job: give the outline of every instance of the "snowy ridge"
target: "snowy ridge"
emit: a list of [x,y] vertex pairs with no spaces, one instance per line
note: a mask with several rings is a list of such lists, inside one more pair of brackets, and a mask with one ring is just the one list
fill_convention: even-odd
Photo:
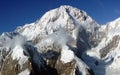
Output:
[[[28,40],[30,40],[35,39],[38,35],[42,35],[44,32],[41,31],[43,30],[39,29],[40,27],[35,25],[35,23],[30,23],[32,24],[26,24],[26,25],[22,27],[19,27],[14,31],[20,33],[21,35],[26,36]],[[34,34],[34,35],[33,36],[33,34]]]

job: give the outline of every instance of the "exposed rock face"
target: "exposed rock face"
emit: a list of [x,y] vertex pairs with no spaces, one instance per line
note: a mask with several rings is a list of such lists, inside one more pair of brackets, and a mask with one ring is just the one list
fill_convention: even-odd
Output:
[[22,66],[19,64],[18,63],[19,60],[13,60],[11,56],[11,52],[6,59],[2,67],[1,71],[1,75],[17,75],[18,74],[26,69],[27,69],[31,72],[29,73],[32,74],[32,66],[30,61],[28,59]]
[[55,66],[58,72],[58,75],[74,75],[75,74],[76,62],[75,60],[72,61],[68,63],[63,64],[65,63],[63,63],[59,60],[58,59]]
[[110,42],[103,48],[100,50],[101,58],[104,58],[109,52],[113,50],[117,47],[120,40],[120,36],[119,35],[115,35],[117,36],[114,36]]
[[9,49],[8,52],[6,48],[4,48],[0,50],[0,57],[1,55],[0,60],[0,71],[2,67],[2,66],[4,63],[5,59],[9,52]]
[[[60,59],[60,55],[61,57],[60,53],[58,53],[54,51],[47,51],[52,53],[54,53],[50,55],[54,55],[53,56],[46,59],[47,65],[47,75],[80,75],[80,71],[82,73],[77,67],[78,67],[77,64],[76,60],[74,58],[71,62],[65,63],[63,63]],[[93,71],[87,68],[85,68],[86,70],[86,75],[94,75]],[[47,55],[49,55],[48,53]],[[83,66],[82,68],[84,68]]]
[[[34,48],[30,46],[26,45],[25,47],[28,47],[26,48],[29,54],[24,53],[24,54],[28,56],[29,55],[29,59],[26,59],[24,62],[24,64],[22,64],[22,67],[19,63],[20,60],[19,59],[13,60],[12,55],[11,57],[12,53],[13,52],[9,52],[9,56],[8,54],[7,56],[2,67],[1,71],[1,75],[17,75],[21,73],[23,71],[27,69],[29,71],[29,75],[76,75],[74,74],[78,75],[79,74],[75,72],[79,69],[77,69],[76,61],[74,58],[71,62],[65,63],[64,63],[60,60],[61,54],[60,50],[61,51],[59,48],[53,48],[53,50],[48,50],[46,51],[48,52],[44,53],[43,54],[44,61],[41,57],[40,60],[41,61],[43,61],[40,63],[43,63],[41,67],[41,64],[38,63],[40,62],[36,63],[36,61],[34,59],[34,54],[36,53],[31,51],[35,51],[35,48]],[[87,75],[88,74],[90,74],[91,75],[91,73],[93,72],[89,71],[90,70],[86,68]],[[39,61],[39,60],[40,59],[36,60]],[[57,50],[54,49],[59,49]],[[29,52],[30,51],[32,52]]]
[[[76,61],[75,60],[71,61],[72,62],[66,63],[64,64],[62,61],[60,61],[61,53],[60,52],[58,52],[57,51],[53,49],[53,50],[48,50],[47,53],[44,54],[44,57],[46,57],[46,61],[48,66],[48,75],[49,75],[49,73],[54,73],[50,75],[72,75],[76,73],[74,71],[75,71],[75,67],[76,67]],[[55,69],[52,71],[52,70],[49,70],[49,68]],[[51,56],[51,57],[48,57],[48,56]],[[52,56],[51,55],[52,55]]]

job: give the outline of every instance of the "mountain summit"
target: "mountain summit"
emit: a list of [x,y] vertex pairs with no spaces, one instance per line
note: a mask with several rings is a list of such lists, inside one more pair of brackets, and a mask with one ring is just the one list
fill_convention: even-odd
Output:
[[120,46],[119,42],[120,38],[119,33],[120,27],[120,19],[110,22],[105,25],[101,26],[96,22],[89,16],[88,17],[87,13],[71,6],[63,5],[65,6],[59,6],[61,7],[49,11],[44,14],[40,19],[33,23],[24,25],[24,26],[17,27],[15,31],[11,32],[3,33],[0,37],[0,69],[1,75],[115,75],[119,74],[119,70],[120,66],[118,65],[119,61],[120,54],[119,51]]

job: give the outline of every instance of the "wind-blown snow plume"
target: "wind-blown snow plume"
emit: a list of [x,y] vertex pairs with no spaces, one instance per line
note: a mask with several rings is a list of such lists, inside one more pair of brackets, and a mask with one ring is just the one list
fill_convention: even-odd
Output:
[[23,46],[26,42],[27,41],[25,37],[21,35],[17,35],[11,39],[9,39],[3,43],[3,46],[11,48],[14,48],[16,45]]
[[54,42],[62,47],[62,46],[66,45],[66,44],[71,42],[75,40],[69,35],[68,35],[67,31],[63,28],[60,29],[56,32],[54,33],[52,38],[54,39]]
[[43,39],[42,39],[40,43],[36,45],[36,46],[41,48],[47,46],[49,46],[53,44],[56,45],[56,46],[61,48],[67,44],[73,42],[74,40],[67,32],[64,28],[60,28],[60,29],[53,33],[47,36]]

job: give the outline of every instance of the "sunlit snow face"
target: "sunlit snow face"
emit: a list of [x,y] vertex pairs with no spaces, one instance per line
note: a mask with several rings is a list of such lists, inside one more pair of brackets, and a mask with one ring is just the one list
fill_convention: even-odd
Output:
[[119,66],[120,62],[120,55],[116,55],[112,63],[109,67],[115,69],[116,69],[120,68],[120,64]]
[[19,75],[29,75],[30,73],[31,72],[27,69],[23,71],[18,74]]
[[74,58],[74,52],[70,50],[69,50],[67,46],[65,46],[62,48],[61,55],[61,59],[60,59],[63,63],[67,63],[72,61]]

